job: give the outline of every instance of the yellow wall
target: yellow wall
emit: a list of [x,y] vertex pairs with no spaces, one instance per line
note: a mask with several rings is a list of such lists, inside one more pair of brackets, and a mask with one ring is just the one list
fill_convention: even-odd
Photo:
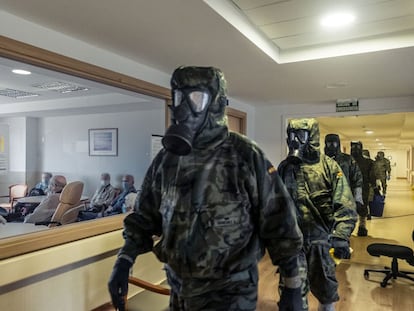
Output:
[[[111,300],[107,290],[107,282],[111,272],[117,250],[123,243],[121,230],[117,231],[54,247],[0,261],[0,302],[1,310],[14,311],[43,311],[48,310],[73,311],[90,310]],[[139,257],[134,267],[133,275],[154,283],[159,283],[166,279],[161,264],[151,252]],[[131,286],[129,294],[131,296],[142,289]]]

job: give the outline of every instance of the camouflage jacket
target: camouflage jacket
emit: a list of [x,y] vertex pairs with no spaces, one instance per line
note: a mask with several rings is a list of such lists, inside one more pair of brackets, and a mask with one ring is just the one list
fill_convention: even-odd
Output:
[[330,236],[348,240],[355,226],[357,219],[355,203],[351,190],[338,164],[332,159],[322,154],[321,153],[319,162],[314,164],[306,163],[302,163],[298,165],[294,165],[285,160],[280,163],[278,171],[288,190],[296,204],[298,216],[298,223],[302,230],[305,242],[307,239],[314,240],[319,238],[324,239]]
[[391,173],[391,169],[390,162],[388,159],[384,158],[380,159],[375,159],[373,167],[374,167],[375,177],[378,179],[384,179]]
[[354,189],[358,188],[362,188],[363,182],[363,178],[362,173],[357,163],[354,158],[350,155],[343,153],[338,153],[334,158],[335,160],[340,166],[347,179],[348,183],[354,193]]
[[[178,277],[188,279],[219,279],[247,269],[255,265],[267,249],[274,264],[283,266],[289,277],[298,275],[294,261],[302,246],[302,235],[296,221],[293,202],[275,169],[256,145],[241,135],[227,132],[220,144],[204,149],[194,149],[188,156],[177,156],[162,149],[156,157],[148,170],[142,186],[142,191],[133,214],[128,215],[124,222],[124,233],[125,243],[119,254],[135,259],[137,255],[152,250],[161,261],[168,264]],[[160,236],[161,240],[153,247],[152,235]]]

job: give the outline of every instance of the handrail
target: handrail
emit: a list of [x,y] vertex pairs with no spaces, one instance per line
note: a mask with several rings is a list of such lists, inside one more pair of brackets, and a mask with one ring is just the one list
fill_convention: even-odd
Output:
[[164,295],[170,295],[170,289],[164,287],[160,285],[153,284],[138,278],[131,276],[130,276],[128,280],[129,283],[140,287],[149,291]]

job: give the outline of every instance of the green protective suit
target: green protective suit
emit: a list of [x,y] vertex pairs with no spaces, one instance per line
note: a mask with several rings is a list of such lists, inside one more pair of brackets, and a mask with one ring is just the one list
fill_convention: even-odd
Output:
[[337,281],[335,275],[335,264],[328,252],[331,247],[330,240],[333,237],[348,241],[357,220],[355,203],[351,189],[338,163],[332,159],[320,153],[319,138],[319,127],[316,119],[296,119],[289,122],[288,129],[303,129],[309,131],[309,139],[304,154],[308,156],[299,164],[294,164],[287,160],[282,161],[279,166],[278,171],[295,202],[299,226],[300,226],[304,237],[304,252],[307,264],[306,282],[302,293],[305,301],[309,288],[320,303],[327,304],[334,302],[339,299],[337,292]]
[[[134,213],[127,216],[124,222],[124,244],[118,255],[134,259],[140,254],[151,251],[166,265],[167,276],[172,289],[170,309],[181,310],[180,306],[185,305],[185,310],[199,310],[200,306],[213,310],[255,310],[257,295],[257,263],[267,250],[273,263],[282,267],[286,277],[298,277],[299,256],[303,243],[302,234],[297,224],[293,202],[275,169],[257,145],[243,136],[229,132],[223,106],[210,108],[204,127],[195,139],[191,153],[184,156],[175,155],[163,149],[156,156],[146,174]],[[152,239],[154,235],[162,237],[154,247]]]

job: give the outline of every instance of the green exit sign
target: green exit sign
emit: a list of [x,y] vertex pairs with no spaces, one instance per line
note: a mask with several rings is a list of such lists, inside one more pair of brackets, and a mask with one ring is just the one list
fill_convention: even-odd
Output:
[[336,112],[342,112],[355,111],[359,111],[359,101],[356,99],[343,99],[341,100],[337,100],[336,105]]

